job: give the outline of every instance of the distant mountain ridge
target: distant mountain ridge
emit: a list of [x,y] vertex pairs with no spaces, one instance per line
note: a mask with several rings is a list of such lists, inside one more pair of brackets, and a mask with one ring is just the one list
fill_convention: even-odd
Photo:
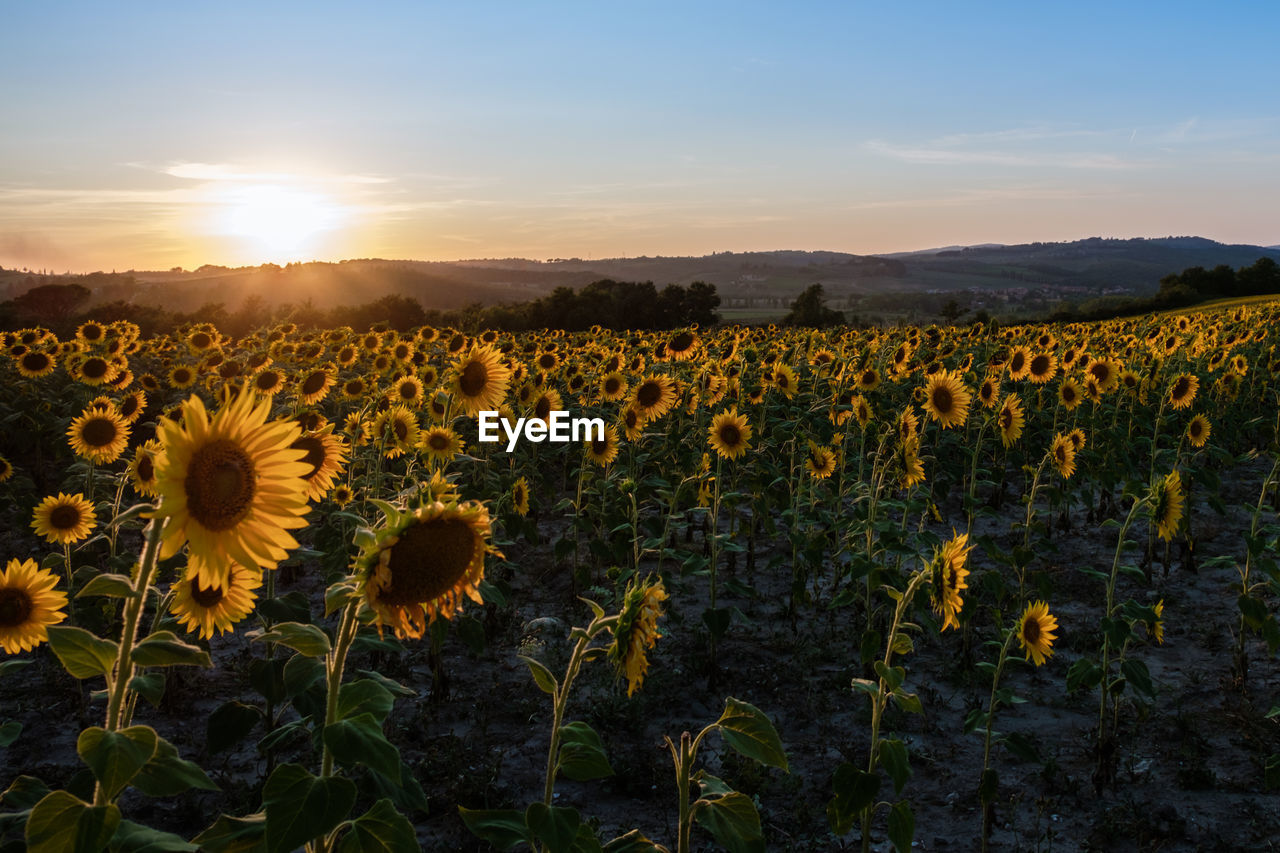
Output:
[[96,273],[85,276],[44,276],[9,270],[0,271],[0,300],[9,299],[37,285],[73,281],[91,288],[94,304],[121,300],[190,312],[212,302],[234,309],[252,296],[270,305],[309,303],[319,308],[366,303],[393,293],[417,298],[427,309],[451,310],[474,304],[525,302],[548,294],[558,287],[576,288],[601,279],[683,284],[702,281],[716,285],[726,310],[776,311],[813,283],[822,283],[831,305],[851,308],[892,295],[964,293],[974,305],[1016,305],[1029,300],[1051,302],[1120,294],[1139,296],[1155,293],[1161,277],[1194,266],[1248,266],[1264,255],[1280,261],[1280,247],[1223,244],[1200,236],[1152,238],[1091,238],[1066,242],[952,247],[883,255],[857,255],[843,252],[790,250],[717,253],[699,257],[650,257],[595,259],[474,259],[445,262],[369,259],[238,268],[207,266],[191,271]]

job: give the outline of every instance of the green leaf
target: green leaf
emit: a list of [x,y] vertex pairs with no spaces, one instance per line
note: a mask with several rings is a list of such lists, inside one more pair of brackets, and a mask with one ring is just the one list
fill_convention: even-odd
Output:
[[603,846],[602,853],[670,853],[667,849],[655,843],[643,835],[637,828],[627,833],[611,840]]
[[758,812],[751,798],[739,792],[733,791],[702,798],[695,802],[692,809],[694,820],[708,830],[720,845],[733,853],[759,853],[765,850]]
[[33,658],[15,658],[0,663],[0,678],[12,670],[16,670],[30,665],[35,662]]
[[158,707],[163,697],[166,682],[164,674],[159,672],[151,672],[136,675],[131,678],[129,684],[129,690],[140,695],[155,707]]
[[63,626],[50,626],[46,629],[49,645],[68,673],[80,680],[109,673],[114,666],[119,649],[115,642],[102,639],[82,628]]
[[1264,602],[1246,595],[1241,595],[1238,599],[1238,606],[1247,625],[1254,630],[1261,628],[1269,613]]
[[154,754],[132,781],[134,787],[151,797],[169,796],[179,794],[193,788],[201,790],[220,790],[217,786],[201,768],[193,762],[181,758],[175,745],[160,737]]
[[923,714],[923,706],[917,694],[912,693],[908,693],[900,688],[891,692],[891,697],[901,710],[907,713]]
[[708,608],[702,614],[703,621],[714,638],[719,639],[726,634],[730,626],[732,614],[730,608],[726,607],[712,609]]
[[911,849],[915,826],[914,815],[908,801],[904,800],[896,803],[891,807],[888,822],[888,835],[897,853],[908,853]]
[[326,834],[345,819],[356,799],[356,785],[342,776],[316,777],[298,764],[283,764],[274,771],[264,786],[262,797],[266,820],[266,844],[268,853],[289,853],[307,842]]
[[1085,658],[1080,658],[1072,664],[1067,673],[1066,682],[1068,693],[1083,689],[1087,690],[1098,686],[1101,682],[1103,675],[1102,667],[1095,661]]
[[132,649],[132,660],[138,666],[163,666],[184,665],[211,668],[213,665],[208,652],[195,645],[187,643],[179,638],[172,631],[163,630],[154,632],[146,637]]
[[520,659],[525,662],[539,688],[547,694],[554,695],[558,688],[558,682],[555,677],[545,665],[530,656],[518,655]]
[[886,771],[894,783],[895,795],[900,794],[903,787],[912,774],[909,762],[907,747],[901,740],[882,740],[880,744],[879,763]]
[[283,673],[283,681],[286,694],[290,697],[294,697],[308,689],[312,685],[325,676],[325,664],[317,659],[300,654],[295,654],[286,661]]
[[131,579],[126,575],[110,573],[104,573],[96,576],[91,580],[75,595],[75,599],[99,596],[104,597],[131,598],[136,594]]
[[1030,736],[1022,732],[1014,732],[1006,735],[1005,742],[1006,749],[1021,760],[1033,763],[1038,763],[1042,760],[1038,750]]
[[578,810],[567,807],[547,806],[539,801],[529,805],[524,816],[525,823],[537,841],[542,842],[550,853],[568,853],[573,849],[581,820]]
[[120,810],[113,804],[94,807],[65,791],[54,791],[45,796],[32,809],[26,825],[25,838],[28,853],[95,853],[106,848],[121,820]]
[[905,677],[905,669],[902,667],[892,667],[888,666],[881,661],[876,661],[873,666],[876,672],[890,690],[895,690],[900,687]]
[[349,581],[343,581],[330,585],[325,591],[325,617],[345,606],[357,596],[357,585]]
[[1154,698],[1154,686],[1151,680],[1148,668],[1143,661],[1135,659],[1125,659],[1121,665],[1121,671],[1128,683],[1138,692],[1149,698]]
[[833,776],[834,798],[828,803],[827,814],[829,823],[835,835],[844,835],[850,831],[855,821],[863,811],[874,803],[881,784],[880,777],[862,770],[847,762],[838,766]]
[[207,721],[207,750],[210,756],[221,752],[240,742],[263,718],[261,711],[255,707],[236,701],[229,701],[213,711]]
[[283,622],[273,626],[271,630],[260,634],[253,639],[257,642],[274,642],[288,647],[304,655],[311,657],[322,657],[328,654],[331,648],[330,640],[327,634],[318,626],[294,622]]
[[8,811],[24,811],[30,809],[51,791],[41,779],[27,775],[19,775],[0,796],[0,804]]
[[155,754],[159,738],[152,728],[141,725],[114,732],[96,726],[85,729],[80,733],[77,743],[77,752],[103,788],[107,799],[114,799]]
[[611,776],[614,772],[609,762],[602,742],[598,734],[585,722],[575,721],[561,727],[560,734],[559,768],[566,776],[575,781],[584,781]]
[[110,843],[109,853],[197,853],[201,848],[197,845],[186,841],[178,835],[158,830],[122,819]]
[[393,781],[399,782],[401,765],[399,750],[384,737],[379,720],[371,713],[366,712],[324,727],[323,739],[336,760],[349,766],[362,763]]
[[391,692],[378,682],[371,679],[361,679],[356,681],[345,683],[340,688],[337,713],[337,720],[344,720],[365,713],[371,713],[380,723],[385,721],[392,709],[395,699]]
[[389,799],[380,799],[363,815],[353,821],[338,846],[338,853],[418,853],[420,849],[413,825],[399,813]]
[[528,828],[523,813],[515,810],[472,810],[459,806],[458,811],[469,831],[499,850],[506,851],[521,843],[533,845],[534,839]]
[[777,767],[789,772],[787,758],[780,739],[772,723],[766,715],[753,705],[733,698],[727,698],[725,708],[717,723],[726,742],[739,753],[768,766]]
[[7,721],[0,725],[0,748],[4,748],[9,746],[16,741],[21,734],[23,727],[21,723],[16,721]]
[[265,849],[266,824],[265,813],[261,812],[243,817],[220,815],[213,825],[194,838],[193,842],[199,845],[201,850],[210,853],[262,853]]

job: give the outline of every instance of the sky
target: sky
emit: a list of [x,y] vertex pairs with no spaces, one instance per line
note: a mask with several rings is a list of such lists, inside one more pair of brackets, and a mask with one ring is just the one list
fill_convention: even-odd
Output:
[[832,2],[450,2],[446,3],[50,2],[5,5],[5,48],[0,54],[0,266],[61,271],[152,269],[370,257],[411,259],[611,257],[789,249],[884,253],[958,244],[1062,241],[1094,236],[1199,235],[1230,243],[1280,244],[1280,61],[1274,48],[1280,2]]

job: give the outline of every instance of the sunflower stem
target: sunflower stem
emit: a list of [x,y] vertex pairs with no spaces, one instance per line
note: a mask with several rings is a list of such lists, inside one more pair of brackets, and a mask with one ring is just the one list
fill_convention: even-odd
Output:
[[[1118,574],[1119,563],[1126,540],[1127,533],[1139,508],[1145,505],[1148,499],[1144,497],[1135,499],[1119,533],[1113,564],[1108,582],[1104,615],[1104,620],[1110,620],[1114,610],[1114,592]],[[1099,711],[1098,732],[1098,758],[1100,765],[1103,759],[1103,746],[1106,737],[1105,728],[1105,715],[1109,690],[1110,666],[1110,633],[1104,629],[1103,637]]]
[[[997,691],[1012,641],[1016,634],[1016,629],[1012,628],[1006,632],[1006,636],[997,660],[996,668],[993,677],[985,724],[984,749],[981,779],[985,780],[990,764],[990,755],[993,731],[994,716],[998,705]],[[986,852],[990,830],[991,812],[984,801],[982,812],[981,849]]]
[[[360,605],[360,599],[354,599],[344,607],[336,637],[336,641],[328,656],[327,665],[327,687],[325,728],[336,723],[340,690],[347,655],[358,629],[357,611]],[[326,742],[323,753],[321,768],[321,777],[327,777],[333,775],[334,758]]]

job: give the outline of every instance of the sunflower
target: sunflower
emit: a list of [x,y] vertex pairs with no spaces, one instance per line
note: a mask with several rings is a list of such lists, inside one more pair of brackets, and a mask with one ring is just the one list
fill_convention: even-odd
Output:
[[324,365],[308,371],[297,384],[297,396],[302,404],[308,406],[315,405],[325,398],[335,383],[332,365]]
[[511,491],[512,510],[518,515],[522,517],[526,516],[530,508],[529,497],[530,499],[528,479],[522,476],[513,485]]
[[449,462],[463,450],[463,443],[461,439],[450,427],[440,425],[431,427],[422,433],[419,443],[420,448],[430,460],[444,464]]
[[968,588],[966,580],[968,574],[967,559],[974,546],[968,545],[968,534],[955,535],[936,552],[930,568],[932,585],[932,600],[934,612],[943,618],[942,630],[959,627],[958,616],[963,607],[962,591]]
[[1180,374],[1169,387],[1168,396],[1169,404],[1176,410],[1188,408],[1194,400],[1199,387],[1199,378],[1192,374]]
[[696,332],[689,330],[684,330],[674,333],[665,343],[665,355],[673,361],[686,361],[692,359],[701,347],[701,341]]
[[467,354],[458,358],[452,366],[453,378],[449,386],[454,399],[466,415],[473,416],[483,410],[495,410],[506,396],[510,381],[511,371],[501,360],[500,354],[490,346],[473,346]]
[[419,442],[420,428],[416,417],[406,406],[395,405],[379,413],[370,425],[368,439],[373,442],[379,443],[384,456],[389,459],[397,458],[416,448]]
[[336,506],[340,508],[344,507],[354,499],[354,491],[348,484],[339,484],[333,487],[330,493],[330,497]]
[[1077,381],[1071,377],[1064,377],[1059,385],[1058,392],[1059,402],[1069,411],[1076,409],[1083,400],[1083,390]]
[[1011,394],[1005,397],[997,417],[1003,447],[1010,447],[1021,437],[1025,424],[1025,418],[1019,398],[1015,395]]
[[243,392],[210,417],[199,397],[192,397],[182,405],[182,425],[165,419],[158,428],[165,455],[157,468],[159,503],[155,517],[169,519],[164,533],[160,558],[172,557],[188,541],[192,556],[210,568],[205,583],[225,585],[232,561],[247,567],[273,568],[298,544],[286,529],[305,527],[308,465],[300,459],[305,453],[291,446],[301,433],[294,421],[267,421],[271,403]]
[[57,497],[46,497],[34,508],[32,526],[37,535],[46,537],[49,543],[71,544],[86,538],[94,527],[96,520],[96,514],[92,504],[80,494],[70,495],[60,493]]
[[619,439],[617,428],[611,424],[605,426],[603,438],[592,438],[585,443],[585,454],[587,459],[602,467],[607,467],[619,454]]
[[398,637],[421,638],[428,626],[439,616],[449,619],[461,609],[463,595],[478,603],[484,603],[479,592],[486,554],[500,555],[490,542],[490,516],[484,504],[472,500],[461,504],[454,498],[447,503],[438,500],[410,512],[391,509],[385,527],[374,535],[355,562],[363,596],[380,629],[390,625]]
[[926,398],[924,404],[925,411],[945,428],[962,425],[967,418],[971,397],[957,374],[949,371],[940,371],[929,377],[925,389]]
[[623,429],[623,436],[630,442],[638,441],[643,434],[645,422],[638,409],[634,406],[628,406],[620,413],[619,424]]
[[834,473],[836,466],[836,456],[833,450],[810,441],[805,461],[805,470],[816,479],[826,479]]
[[0,483],[5,482],[12,478],[15,470],[7,458],[0,456]]
[[169,384],[172,388],[182,390],[190,387],[197,381],[197,373],[193,368],[183,365],[172,367],[168,374],[168,380]]
[[1106,359],[1096,359],[1089,364],[1086,373],[1097,381],[1100,389],[1103,393],[1108,393],[1119,384],[1121,372],[1119,363]]
[[1074,445],[1067,436],[1059,434],[1054,437],[1050,452],[1054,467],[1064,479],[1069,479],[1076,470],[1076,464],[1075,459],[1076,453]]
[[1039,666],[1045,663],[1046,659],[1054,654],[1052,646],[1057,637],[1054,632],[1059,627],[1056,618],[1050,614],[1047,603],[1043,601],[1036,601],[1028,604],[1022,615],[1018,629],[1018,639],[1021,646],[1026,653],[1026,659]]
[[98,465],[106,465],[117,460],[128,444],[130,429],[122,417],[113,409],[106,410],[90,409],[72,421],[67,433],[72,450],[78,455]]
[[676,382],[665,375],[651,375],[646,376],[631,389],[631,405],[645,424],[663,416],[675,405],[677,398]]
[[1163,620],[1162,620],[1164,605],[1163,598],[1152,607],[1156,617],[1151,626],[1151,632],[1158,644],[1163,644],[1164,632]]
[[908,489],[926,480],[922,462],[919,456],[919,435],[912,434],[899,443],[896,454],[901,473],[901,485],[903,489]]
[[135,453],[126,470],[127,475],[134,490],[140,497],[151,498],[157,495],[156,487],[157,483],[156,470],[158,457],[162,450],[160,443],[153,438],[136,449]]
[[24,378],[39,378],[49,374],[56,368],[56,361],[53,356],[46,352],[38,350],[30,350],[15,359],[19,372]]
[[306,486],[308,500],[317,501],[322,499],[332,486],[334,479],[340,475],[344,468],[348,450],[343,440],[333,434],[333,427],[330,423],[320,430],[303,434],[289,446],[296,450],[301,450],[306,453],[300,461],[308,466],[309,472],[303,475]]
[[1007,365],[1010,379],[1014,381],[1018,381],[1026,377],[1029,372],[1029,363],[1031,360],[1031,355],[1029,351],[1026,347],[1020,346],[1014,349],[1011,353]]
[[262,572],[232,562],[223,583],[207,582],[212,573],[200,567],[198,559],[194,555],[181,580],[173,584],[171,612],[189,632],[198,632],[201,639],[210,639],[216,634],[229,632],[234,624],[242,620],[252,612],[257,595],[253,592],[262,585]]
[[549,424],[552,411],[563,410],[563,402],[560,393],[552,388],[544,388],[534,399],[530,409],[531,418]]
[[663,616],[662,604],[668,597],[661,578],[638,583],[634,580],[628,585],[614,630],[614,638],[608,649],[607,657],[614,665],[619,676],[628,679],[628,698],[642,685],[648,668],[647,655],[662,635],[657,631],[657,620]]
[[870,407],[866,400],[860,395],[854,397],[851,403],[853,415],[857,420],[861,428],[865,429],[872,417],[872,412]]
[[90,344],[100,343],[106,337],[106,329],[102,324],[95,321],[87,321],[79,326],[76,331],[76,338]]
[[735,460],[745,453],[752,436],[752,429],[745,415],[739,415],[735,407],[724,411],[714,417],[709,430],[709,444],[722,459]]
[[400,378],[393,383],[391,396],[394,401],[416,408],[421,405],[424,397],[424,384],[417,376],[411,375]]
[[1085,447],[1087,439],[1086,435],[1083,429],[1077,427],[1072,430],[1066,435],[1076,453],[1079,453]]
[[271,397],[283,390],[286,380],[286,376],[282,371],[274,369],[263,369],[255,374],[250,382],[250,386],[255,393],[267,397]]
[[1158,537],[1166,541],[1172,540],[1176,534],[1183,517],[1184,500],[1180,476],[1176,470],[1165,477],[1153,490],[1152,519],[1157,528]]
[[1186,435],[1191,445],[1196,448],[1201,448],[1206,444],[1211,432],[1211,425],[1209,419],[1202,414],[1196,414],[1188,424],[1186,431]]
[[628,389],[628,384],[623,374],[615,370],[604,375],[599,381],[599,392],[601,399],[611,402],[621,400],[626,396]]
[[857,380],[857,385],[860,390],[865,393],[875,390],[879,386],[881,379],[878,371],[872,367],[868,367],[859,372]]
[[1056,357],[1051,353],[1038,353],[1030,358],[1028,365],[1028,377],[1033,384],[1046,384],[1056,375],[1058,366]]
[[117,412],[126,424],[130,426],[137,422],[144,412],[147,405],[147,399],[144,390],[137,390],[122,398],[117,408]]
[[62,610],[68,603],[66,593],[55,589],[58,579],[52,571],[39,568],[33,559],[20,560],[11,559],[0,576],[0,649],[9,654],[15,654],[33,649],[47,639],[47,627],[65,621],[66,615]]
[[772,384],[779,389],[788,400],[792,399],[798,389],[798,381],[794,370],[786,364],[779,363],[773,367]]
[[982,404],[986,408],[993,408],[999,403],[1000,383],[999,377],[995,375],[988,375],[981,384],[978,391],[978,397]]

